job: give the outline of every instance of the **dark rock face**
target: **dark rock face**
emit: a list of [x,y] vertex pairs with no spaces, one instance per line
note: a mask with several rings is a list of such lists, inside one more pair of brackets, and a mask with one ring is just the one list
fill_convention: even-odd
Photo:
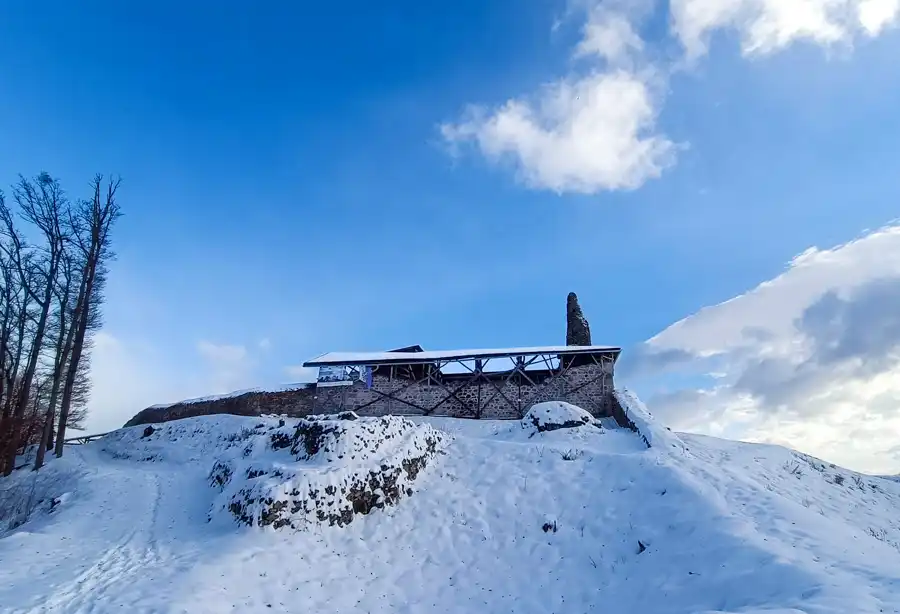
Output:
[[275,392],[254,391],[234,396],[200,401],[182,402],[167,406],[155,406],[142,410],[124,425],[126,427],[164,422],[198,416],[218,414],[229,414],[249,416],[257,416],[263,414],[284,414],[290,417],[304,417],[312,413],[316,386],[311,386]]
[[567,322],[566,345],[571,346],[591,346],[591,335],[588,322],[584,316],[576,295],[573,291],[568,295],[567,302]]
[[[540,432],[548,432],[556,430],[571,428],[575,428],[591,424],[591,420],[585,419],[569,420],[564,422],[556,423],[541,423],[537,418],[533,418],[532,422],[539,433]],[[596,424],[599,428],[599,423]]]
[[[397,417],[361,418],[351,411],[338,414],[310,416],[299,421],[293,433],[286,426],[250,436],[254,438],[268,438],[270,450],[291,449],[275,462],[258,459],[243,461],[238,457],[218,460],[209,474],[209,484],[223,494],[221,503],[215,505],[213,513],[227,510],[239,524],[278,529],[288,527],[298,530],[308,529],[311,522],[342,527],[351,523],[356,515],[364,515],[391,505],[413,494],[412,484],[449,440],[441,431]],[[251,440],[247,449],[259,448]],[[312,465],[302,466],[311,460]]]

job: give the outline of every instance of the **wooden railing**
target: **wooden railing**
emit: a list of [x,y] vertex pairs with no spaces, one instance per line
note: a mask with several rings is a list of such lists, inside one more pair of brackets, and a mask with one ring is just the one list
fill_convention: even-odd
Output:
[[101,438],[105,436],[110,433],[98,433],[100,434],[95,434],[76,437],[65,439],[64,442],[65,445],[82,445]]

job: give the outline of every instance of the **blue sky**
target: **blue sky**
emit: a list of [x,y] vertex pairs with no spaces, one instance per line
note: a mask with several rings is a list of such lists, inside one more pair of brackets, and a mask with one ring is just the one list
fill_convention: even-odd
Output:
[[[727,0],[735,14],[710,20],[700,34],[687,17],[698,0],[593,4],[583,1],[415,3],[403,0],[386,6],[353,2],[331,8],[305,3],[79,3],[16,3],[0,10],[0,183],[47,169],[77,196],[95,171],[121,174],[123,216],[115,238],[119,258],[113,266],[97,361],[99,427],[121,422],[147,403],[296,379],[291,367],[324,350],[376,350],[415,342],[436,348],[553,344],[563,341],[565,293],[578,292],[597,342],[635,347],[685,316],[739,295],[782,273],[793,257],[812,246],[832,248],[891,222],[900,201],[900,75],[894,67],[900,45],[890,0],[841,0],[848,10],[881,3],[887,19],[868,29],[846,16],[776,15],[765,0]],[[642,174],[625,190],[610,185],[613,168],[599,180],[576,168],[587,187],[548,181],[547,164],[558,170],[606,146],[616,160],[628,155],[601,131],[589,146],[538,151],[517,135],[499,144],[505,155],[492,156],[490,126],[511,99],[524,102],[547,129],[566,121],[539,110],[555,83],[577,84],[619,73],[647,94],[652,116],[623,148],[655,134],[672,148],[658,177]],[[605,27],[611,16],[629,23],[639,43],[618,56],[585,46],[591,24]],[[627,122],[629,110],[614,97],[598,114],[619,110],[618,122]],[[466,109],[481,104],[480,120]]]

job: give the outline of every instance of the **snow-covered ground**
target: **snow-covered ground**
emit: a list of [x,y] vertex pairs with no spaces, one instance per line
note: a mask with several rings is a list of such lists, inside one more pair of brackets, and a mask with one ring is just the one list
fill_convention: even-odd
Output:
[[[445,448],[416,479],[413,494],[341,527],[314,523],[302,530],[247,527],[213,514],[220,492],[208,483],[213,464],[246,448],[249,432],[275,433],[298,421],[216,415],[170,422],[146,438],[144,426],[120,430],[97,442],[67,449],[67,456],[45,468],[40,496],[64,496],[40,506],[29,521],[0,538],[0,612],[43,612],[221,612],[696,613],[851,613],[900,612],[900,483],[850,472],[785,449],[672,433],[653,421],[635,398],[628,408],[638,434],[606,422],[542,432],[525,422],[466,421],[447,418],[413,419],[447,433]],[[5,487],[26,485],[34,474],[20,471]]]

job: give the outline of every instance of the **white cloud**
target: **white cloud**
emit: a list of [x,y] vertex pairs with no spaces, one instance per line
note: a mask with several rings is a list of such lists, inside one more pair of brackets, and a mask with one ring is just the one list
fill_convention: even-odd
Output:
[[644,16],[650,4],[634,2],[627,3],[576,2],[578,15],[586,15],[581,38],[573,49],[572,58],[592,62],[592,70],[576,72],[545,86],[535,95],[514,98],[492,109],[480,106],[472,106],[460,122],[442,124],[441,130],[444,140],[455,146],[471,142],[490,162],[511,162],[521,181],[530,187],[558,192],[594,193],[602,191],[634,189],[659,175],[675,161],[676,146],[656,129],[658,105],[664,80],[642,57],[644,46],[631,21]]
[[644,47],[643,41],[635,31],[630,21],[623,14],[597,9],[592,11],[583,28],[582,37],[575,50],[575,57],[583,57],[596,56],[612,64],[620,64],[641,53]]
[[[646,373],[678,372],[687,384],[660,391],[649,401],[672,427],[756,441],[783,443],[851,467],[878,472],[900,471],[900,461],[896,454],[900,429],[900,225],[879,230],[848,244],[829,250],[811,249],[795,259],[785,273],[732,300],[702,310],[662,331],[641,349],[637,366]],[[705,376],[701,385],[694,384],[698,376]]]
[[593,193],[602,190],[632,189],[659,175],[674,159],[674,146],[668,139],[654,134],[656,111],[647,76],[619,70],[614,72],[596,72],[580,79],[564,80],[548,86],[536,101],[512,100],[492,112],[476,107],[461,123],[442,125],[443,137],[453,143],[474,142],[485,156],[494,161],[510,158],[528,186],[562,192]]
[[797,41],[804,40],[823,45],[851,42],[860,32],[875,37],[896,20],[900,6],[897,0],[672,0],[670,7],[673,33],[681,40],[689,57],[694,58],[707,52],[709,36],[717,30],[730,29],[737,31],[741,37],[743,50],[746,55],[772,53]]
[[896,21],[900,12],[900,0],[861,0],[858,7],[858,17],[861,25],[868,34],[872,36],[880,34],[882,30],[891,25]]
[[[678,57],[654,66],[648,59],[648,45],[634,27],[661,5],[643,0],[570,0],[570,13],[584,17],[580,40],[574,43],[573,58],[594,62],[591,72],[574,72],[544,87],[537,95],[515,97],[495,107],[474,106],[458,121],[445,123],[440,127],[443,138],[455,152],[460,144],[472,144],[492,163],[508,160],[521,181],[535,189],[582,193],[633,189],[657,177],[675,161],[676,147],[657,125],[663,87],[670,72],[686,64]],[[825,46],[852,42],[859,35],[877,36],[896,22],[900,11],[900,0],[672,0],[667,5],[670,34],[683,45],[685,58],[692,61],[707,53],[712,33],[724,30],[738,32],[745,55],[769,54],[802,40]]]

